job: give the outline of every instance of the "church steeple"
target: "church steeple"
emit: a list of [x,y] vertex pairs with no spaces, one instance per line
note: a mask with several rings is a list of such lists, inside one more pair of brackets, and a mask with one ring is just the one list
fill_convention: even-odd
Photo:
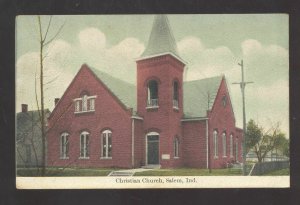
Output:
[[168,19],[166,15],[156,15],[154,21],[149,39],[148,44],[145,50],[141,56],[142,60],[148,57],[157,56],[161,54],[169,54],[174,55],[174,57],[178,58],[182,61],[178,53],[176,43],[169,24]]

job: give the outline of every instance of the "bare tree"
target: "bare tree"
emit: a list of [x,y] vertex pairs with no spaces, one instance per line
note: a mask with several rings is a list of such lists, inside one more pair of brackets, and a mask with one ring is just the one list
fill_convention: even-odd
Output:
[[[46,167],[46,138],[45,119],[44,98],[44,60],[47,56],[48,55],[44,55],[44,51],[45,47],[49,44],[58,36],[62,29],[64,25],[65,24],[62,24],[54,35],[48,40],[48,35],[52,20],[52,15],[50,18],[45,32],[43,34],[41,18],[40,16],[37,17],[38,21],[39,37],[39,42],[40,46],[39,53],[40,60],[39,62],[40,72],[39,76],[40,80],[39,87],[40,85],[40,108],[39,110],[38,100],[37,104],[39,111],[41,126],[42,147],[42,166],[41,175],[45,177]],[[36,94],[36,98],[37,100],[37,95]]]

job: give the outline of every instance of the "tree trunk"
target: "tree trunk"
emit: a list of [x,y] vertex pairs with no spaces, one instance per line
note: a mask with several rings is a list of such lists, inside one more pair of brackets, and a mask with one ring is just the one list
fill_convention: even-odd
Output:
[[38,18],[39,27],[40,37],[40,91],[41,97],[40,95],[41,105],[41,124],[42,150],[42,163],[41,161],[42,166],[41,175],[44,176],[45,176],[46,168],[46,149],[45,130],[45,126],[44,107],[44,102],[43,83],[43,51],[44,43],[42,35],[41,20],[39,15]]

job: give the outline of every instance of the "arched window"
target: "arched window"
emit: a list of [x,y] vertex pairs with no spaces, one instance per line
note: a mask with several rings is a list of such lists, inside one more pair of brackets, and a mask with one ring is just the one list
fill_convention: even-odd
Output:
[[80,158],[89,158],[89,135],[91,135],[87,132],[85,131],[81,133],[80,136]]
[[174,81],[173,86],[173,108],[177,108],[178,110],[179,104],[179,97],[178,90],[179,86],[177,81]]
[[230,157],[233,157],[233,136],[231,133],[230,138]]
[[227,142],[226,144],[227,140],[227,137],[225,131],[224,133],[223,131],[222,138],[223,144],[222,142],[223,146],[223,157],[226,157],[227,155]]
[[110,130],[106,130],[102,132],[102,158],[111,158],[112,156],[112,132]]
[[174,142],[174,158],[178,158],[179,156],[179,141],[178,137],[175,137]]
[[216,130],[213,131],[213,135],[214,149],[214,156],[215,158],[218,157],[218,134]]
[[60,140],[60,158],[63,159],[68,159],[69,157],[69,134],[67,133],[63,133],[62,135],[61,133]]
[[147,107],[157,107],[158,105],[158,84],[156,80],[152,80],[148,82],[148,92]]

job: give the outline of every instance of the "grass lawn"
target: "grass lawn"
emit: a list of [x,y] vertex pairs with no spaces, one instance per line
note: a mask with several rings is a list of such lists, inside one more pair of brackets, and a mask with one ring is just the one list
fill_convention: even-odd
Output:
[[263,175],[264,176],[285,176],[290,175],[290,169],[288,168],[284,169],[283,169],[270,172]]
[[242,171],[240,170],[218,169],[216,169],[212,170],[212,173],[208,173],[210,172],[206,169],[200,169],[184,168],[180,168],[178,169],[158,169],[142,172],[138,172],[133,175],[136,176],[240,176],[242,173]]
[[[92,168],[88,169],[74,168],[67,168],[63,169],[55,168],[47,168],[46,171],[46,176],[107,176],[111,171],[115,170],[119,170],[120,169],[106,168]],[[37,173],[37,168],[18,168],[17,171],[17,176],[27,176],[29,177],[34,176],[38,176]]]

